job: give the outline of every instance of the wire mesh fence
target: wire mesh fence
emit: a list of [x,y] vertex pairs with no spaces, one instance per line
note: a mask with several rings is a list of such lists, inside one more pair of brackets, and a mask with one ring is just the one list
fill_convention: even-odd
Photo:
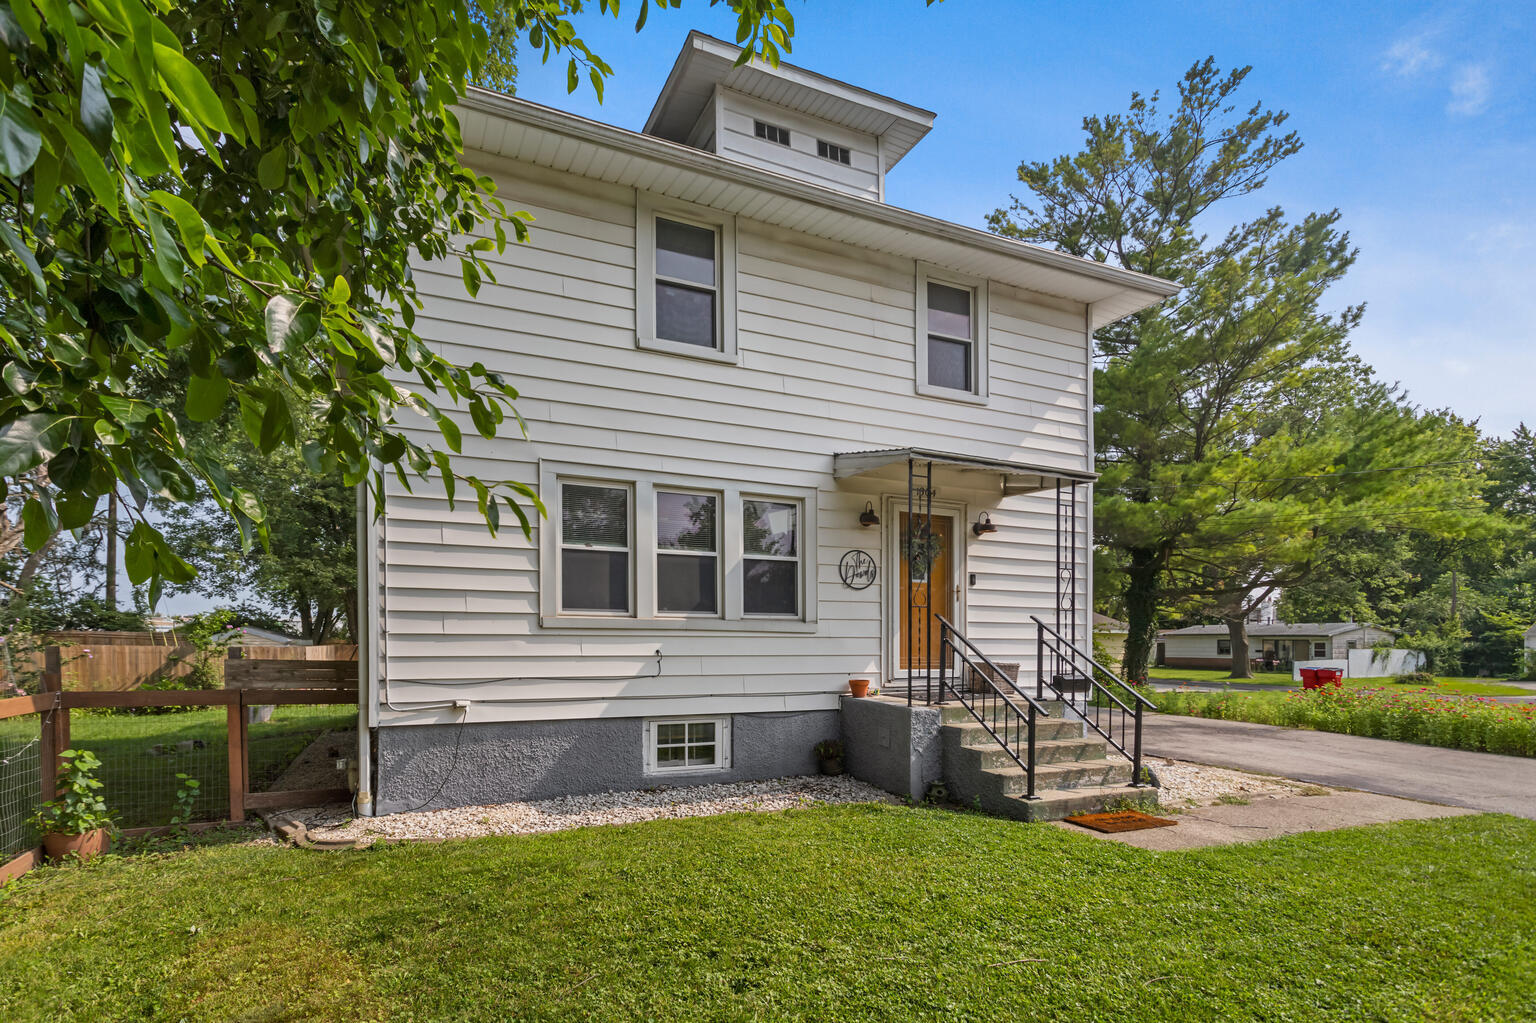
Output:
[[227,712],[225,707],[169,707],[86,710],[71,711],[70,743],[73,748],[91,750],[102,763],[96,775],[103,784],[103,798],[121,828],[164,826],[177,819],[183,822],[226,819],[230,810]]
[[41,737],[43,724],[42,715],[29,714],[0,720],[0,862],[37,845],[38,837],[29,819],[41,804]]
[[345,705],[287,705],[274,708],[269,720],[252,722],[247,726],[248,786],[251,792],[291,791],[346,787],[347,783],[346,765],[337,768],[337,762],[356,756],[356,709]]

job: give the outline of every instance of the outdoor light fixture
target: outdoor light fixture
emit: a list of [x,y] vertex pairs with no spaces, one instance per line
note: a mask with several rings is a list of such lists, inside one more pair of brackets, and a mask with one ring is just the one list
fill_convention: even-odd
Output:
[[872,505],[872,501],[867,501],[865,510],[860,514],[859,521],[861,526],[874,526],[880,524],[880,519],[874,510]]
[[980,537],[986,534],[997,532],[997,528],[991,521],[988,513],[983,512],[979,514],[977,521],[971,527],[973,534]]

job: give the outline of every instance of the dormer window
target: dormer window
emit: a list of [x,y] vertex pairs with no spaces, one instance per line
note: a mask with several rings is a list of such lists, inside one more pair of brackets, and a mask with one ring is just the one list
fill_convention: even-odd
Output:
[[817,156],[845,165],[851,165],[849,148],[821,140],[817,140]]
[[756,137],[787,147],[791,144],[789,130],[760,120],[754,120],[754,133]]

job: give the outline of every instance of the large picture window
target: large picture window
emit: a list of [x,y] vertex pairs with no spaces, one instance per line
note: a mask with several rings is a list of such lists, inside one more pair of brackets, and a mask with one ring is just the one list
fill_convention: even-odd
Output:
[[561,488],[561,533],[560,538],[561,610],[569,612],[626,613],[631,611],[631,565],[630,492],[629,487],[586,483],[564,483]]
[[748,615],[769,615],[792,616],[799,614],[800,570],[799,505],[795,503],[751,499],[743,501],[743,612]]
[[662,613],[715,615],[719,612],[718,589],[719,570],[718,499],[716,495],[657,489],[656,494],[657,557],[657,608]]

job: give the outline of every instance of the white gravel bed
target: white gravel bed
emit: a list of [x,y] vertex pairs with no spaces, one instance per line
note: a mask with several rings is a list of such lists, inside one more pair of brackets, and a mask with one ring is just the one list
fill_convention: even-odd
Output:
[[1330,795],[1332,790],[1319,786],[1280,777],[1259,775],[1228,769],[1160,758],[1148,758],[1147,762],[1160,781],[1159,802],[1169,807],[1210,805],[1221,801],[1223,797],[1249,799],[1288,798],[1301,795]]
[[894,801],[894,797],[878,788],[845,776],[801,776],[761,781],[603,793],[543,800],[394,814],[370,818],[352,818],[349,806],[309,807],[287,814],[304,823],[313,839],[354,839],[365,845],[377,839],[440,839],[550,832],[580,827],[628,823],[660,819],[697,817],[744,811],[773,811],[811,805]]

